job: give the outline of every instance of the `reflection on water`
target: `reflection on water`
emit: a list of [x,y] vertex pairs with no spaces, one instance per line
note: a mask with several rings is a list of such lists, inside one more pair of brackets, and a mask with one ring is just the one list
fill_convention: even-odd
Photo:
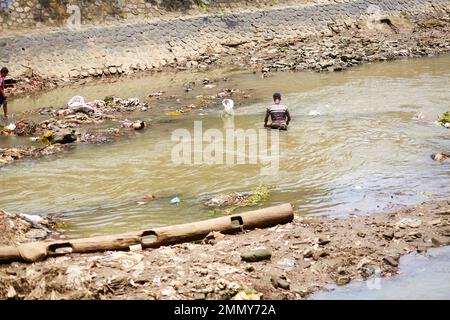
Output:
[[369,280],[369,286],[366,282],[358,281],[353,282],[346,286],[337,288],[333,287],[317,293],[309,298],[313,300],[348,300],[355,299],[364,300],[368,299],[375,300],[393,300],[419,299],[450,300],[450,246],[437,249],[431,249],[426,256],[415,254],[408,255],[401,258],[400,263],[400,270],[401,274],[390,279],[391,280],[377,279]]
[[[174,130],[184,128],[192,132],[194,121],[201,120],[204,131],[212,128],[224,130],[224,124],[219,110],[206,110],[175,118],[168,123],[156,124],[136,137],[101,146],[81,145],[60,157],[40,161],[19,163],[1,170],[0,208],[10,211],[43,214],[63,212],[69,223],[67,236],[90,236],[210,218],[209,212],[201,203],[208,197],[223,192],[252,190],[260,183],[275,185],[268,205],[289,201],[294,204],[300,214],[344,214],[358,210],[365,212],[379,210],[391,204],[404,205],[426,200],[433,196],[449,197],[449,171],[447,165],[433,162],[429,154],[450,150],[449,131],[435,125],[434,119],[450,107],[450,55],[438,58],[395,62],[363,66],[348,72],[327,74],[305,73],[280,73],[265,79],[251,73],[234,72],[228,82],[219,82],[215,89],[202,89],[200,85],[190,94],[180,90],[183,79],[158,83],[154,78],[130,80],[124,83],[104,84],[93,87],[55,90],[38,98],[48,104],[62,105],[75,93],[87,96],[89,100],[111,94],[145,97],[148,93],[163,89],[173,93],[178,92],[183,103],[200,93],[213,94],[225,87],[248,91],[260,101],[235,108],[234,128],[257,129],[262,127],[265,109],[273,91],[281,91],[293,117],[293,121],[289,131],[280,133],[280,147],[279,170],[275,176],[261,176],[261,164],[175,166],[171,160],[172,146],[171,135]],[[136,200],[147,193],[154,193],[158,199],[140,206]],[[199,82],[206,76],[213,78],[210,74],[183,75]],[[182,198],[180,205],[170,205],[170,199],[175,196]],[[427,120],[411,120],[416,113],[422,113]],[[20,99],[10,104],[13,111],[25,100]],[[12,142],[3,138],[0,142],[1,146]]]

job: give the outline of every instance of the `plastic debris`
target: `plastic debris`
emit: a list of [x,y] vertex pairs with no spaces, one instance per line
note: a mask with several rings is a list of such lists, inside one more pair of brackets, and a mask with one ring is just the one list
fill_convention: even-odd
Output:
[[180,198],[179,197],[175,197],[171,199],[170,202],[172,204],[177,204],[181,202]]
[[84,97],[80,96],[75,96],[71,98],[67,104],[69,108],[77,108],[83,106],[85,104],[85,100]]
[[182,113],[178,111],[174,111],[176,112],[170,112],[166,113],[166,115],[171,116],[181,116]]
[[286,271],[290,271],[293,270],[296,264],[295,260],[291,258],[284,258],[277,263],[282,269]]
[[137,244],[135,245],[131,245],[130,244],[129,249],[131,252],[142,251],[142,249],[143,249],[141,244]]
[[245,292],[247,291],[241,290],[243,291],[239,291],[231,300],[260,300],[262,296],[262,293],[257,292],[253,291]]
[[6,126],[5,127],[6,130],[11,132],[15,130],[16,126],[14,123],[12,123]]
[[437,122],[437,123],[446,128],[450,128],[450,112],[446,112],[439,116]]
[[233,111],[234,105],[234,101],[231,99],[225,99],[222,101],[222,105],[224,106],[223,114],[221,115],[226,116],[233,116],[234,114],[234,109]]
[[308,115],[311,116],[318,116],[322,114],[320,111],[316,110],[311,110]]
[[67,280],[66,284],[67,288],[72,289],[81,289],[83,283],[82,272],[81,268],[79,266],[73,265],[75,266],[70,266],[68,267],[66,272],[67,276]]

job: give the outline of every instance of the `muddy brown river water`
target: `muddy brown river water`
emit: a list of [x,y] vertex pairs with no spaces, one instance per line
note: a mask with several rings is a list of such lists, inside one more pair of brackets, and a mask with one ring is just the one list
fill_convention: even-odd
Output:
[[[277,73],[267,79],[248,71],[222,70],[206,73],[169,75],[160,74],[117,82],[62,88],[31,98],[16,99],[9,104],[13,113],[48,105],[62,106],[76,93],[91,100],[113,94],[123,97],[145,97],[152,92],[163,90],[166,95],[178,94],[181,105],[189,104],[197,94],[215,94],[223,87],[243,89],[257,99],[236,108],[234,119],[222,120],[219,109],[201,110],[189,114],[171,118],[172,122],[160,123],[166,111],[179,105],[175,101],[155,106],[147,118],[153,119],[154,125],[137,136],[101,146],[81,145],[60,157],[19,163],[1,169],[0,208],[10,211],[38,214],[62,213],[68,223],[66,233],[68,237],[91,236],[207,219],[212,215],[203,205],[204,200],[217,194],[235,191],[251,191],[261,183],[274,186],[266,206],[288,201],[294,205],[298,214],[330,214],[369,213],[400,205],[408,205],[431,199],[448,199],[450,195],[450,174],[448,164],[439,164],[430,159],[431,153],[450,151],[450,131],[435,124],[436,116],[450,109],[450,56],[367,65],[340,73]],[[222,133],[230,125],[244,130],[261,128],[265,110],[274,91],[282,91],[285,104],[290,108],[293,119],[290,130],[279,134],[279,169],[270,171],[274,175],[261,175],[262,163],[226,165],[177,165],[173,163],[172,150],[177,143],[171,140],[172,133],[179,128],[193,133],[195,121],[201,121],[203,130],[218,129]],[[218,81],[211,90],[198,85],[192,92],[184,93],[181,85],[188,81],[200,82],[205,78],[228,77],[229,82]],[[139,205],[137,199],[148,193],[156,194],[157,200]],[[1,137],[0,147],[17,143],[14,139]],[[176,195],[182,200],[177,206],[169,203]],[[419,114],[423,116],[420,120],[412,119]]]

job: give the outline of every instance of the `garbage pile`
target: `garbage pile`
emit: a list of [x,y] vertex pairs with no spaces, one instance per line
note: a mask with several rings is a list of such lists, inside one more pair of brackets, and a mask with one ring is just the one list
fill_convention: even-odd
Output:
[[55,230],[63,225],[62,220],[58,217],[43,217],[36,215],[10,213],[0,209],[0,245],[15,245],[19,243],[24,243],[29,242],[32,240],[43,240],[50,237],[57,238],[60,234]]

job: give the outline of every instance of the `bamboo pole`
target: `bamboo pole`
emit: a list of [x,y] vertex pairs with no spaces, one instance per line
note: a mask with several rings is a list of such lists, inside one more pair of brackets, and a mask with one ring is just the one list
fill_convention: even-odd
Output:
[[0,263],[16,261],[35,262],[52,256],[56,256],[73,253],[81,253],[98,252],[112,250],[129,250],[130,246],[140,245],[144,248],[153,248],[191,241],[202,240],[212,231],[217,231],[227,234],[236,233],[246,229],[264,228],[280,224],[287,223],[293,220],[293,207],[289,204],[283,204],[281,205],[207,220],[198,222],[137,231],[116,235],[101,236],[88,238],[77,239],[66,241],[48,241],[34,242],[23,244],[16,246],[6,246],[0,247]]

